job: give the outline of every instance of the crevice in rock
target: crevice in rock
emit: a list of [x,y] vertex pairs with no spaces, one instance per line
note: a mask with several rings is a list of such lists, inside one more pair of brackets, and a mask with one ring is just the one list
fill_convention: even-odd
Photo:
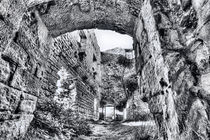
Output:
[[18,103],[16,110],[15,109],[14,114],[16,114],[20,113],[20,108],[21,102],[22,102],[24,98],[22,94],[20,96],[20,101]]
[[0,14],[0,21],[1,19],[4,23],[5,19],[3,16],[3,15]]
[[13,39],[14,42],[17,43],[18,43],[19,34],[18,30],[15,34],[14,38]]
[[37,9],[41,15],[46,14],[48,13],[51,7],[52,6],[56,5],[56,2],[53,0],[51,1],[47,2],[49,3],[44,3],[36,6]]
[[192,5],[192,1],[190,0],[182,0],[182,6],[184,11],[186,11],[190,9]]
[[190,29],[196,29],[198,21],[197,14],[195,10],[193,9],[191,9],[188,15],[184,16],[180,24],[181,27],[185,27],[184,32],[185,32]]

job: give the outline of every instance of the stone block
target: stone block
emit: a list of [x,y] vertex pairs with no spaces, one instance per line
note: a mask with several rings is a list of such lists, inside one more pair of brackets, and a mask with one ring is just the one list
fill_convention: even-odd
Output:
[[12,114],[9,112],[0,112],[0,121],[12,120],[17,119],[21,116],[17,114]]
[[0,60],[0,81],[4,83],[7,83],[8,79],[9,79],[11,70],[10,69],[9,63],[1,59]]
[[19,27],[20,23],[22,19],[22,17],[26,9],[25,5],[23,0],[15,1],[17,0],[7,0],[9,1],[5,1],[1,2],[3,3],[3,8],[5,9],[2,13],[2,14],[5,18],[5,19],[11,27],[12,29],[17,30]]
[[164,95],[159,95],[154,97],[150,100],[149,104],[149,108],[152,114],[162,114],[163,112],[163,106],[165,102],[164,99]]
[[[198,99],[196,100],[192,103],[192,105],[188,115],[188,123],[187,121],[190,131],[192,131],[193,130],[196,134],[200,136],[201,139],[208,139],[207,136],[207,128],[208,120],[208,116],[206,112],[206,108],[205,104],[204,104]],[[196,139],[197,137],[193,135],[191,135],[191,139]]]
[[208,68],[209,64],[208,65],[209,60],[210,52],[209,54],[209,49],[205,43],[201,41],[195,41],[192,47],[191,46],[191,50],[190,50],[191,52],[188,56],[191,61],[195,62],[199,70],[205,71]]
[[9,39],[13,38],[12,37],[13,32],[12,31],[5,23],[4,21],[0,20],[0,52],[2,52],[6,47],[9,42]]
[[0,11],[1,15],[0,24],[0,51],[3,51],[13,37],[14,33],[19,29],[20,23],[25,10],[25,5],[23,2],[23,0],[15,1],[17,0],[3,0],[2,2],[1,0]]
[[3,122],[0,122],[0,127],[1,125],[0,130],[0,140],[6,140],[19,139],[23,138],[30,124],[33,119],[34,115],[23,114],[19,115],[16,119],[12,120],[7,120]]
[[0,83],[0,110],[4,111],[8,111],[15,112],[18,107],[20,101],[20,97],[22,92],[15,89],[13,89],[5,85]]
[[24,93],[21,95],[23,96],[23,100],[21,101],[19,110],[22,112],[33,113],[35,111],[36,107],[37,97],[35,97],[35,96]]
[[6,116],[2,114],[3,113],[9,114],[12,113],[17,113],[21,112],[32,113],[34,112],[36,107],[37,97],[36,97],[32,95],[27,94],[23,92],[12,88],[2,84],[0,84],[0,111],[1,115],[0,116],[8,118],[12,118],[7,116]]
[[13,75],[13,79],[11,83],[11,86],[21,90],[26,91],[27,88],[26,83],[25,74],[26,76],[26,71],[22,69],[20,69],[18,68],[14,76]]
[[201,83],[202,89],[203,87],[206,91],[210,92],[210,81],[209,83],[210,79],[210,73],[208,73],[201,76]]
[[25,65],[28,60],[28,55],[23,48],[22,48],[18,45],[16,43],[12,42],[10,45],[10,46],[7,47],[3,53],[4,55],[9,57],[15,62],[20,65],[20,66],[25,67]]
[[44,3],[46,3],[54,0],[24,0],[26,4],[27,7],[31,7]]
[[26,92],[28,92],[36,96],[38,96],[38,90],[41,86],[41,84],[42,82],[36,77],[32,74],[30,74],[27,70],[19,68],[18,68],[15,74],[11,83],[11,86]]

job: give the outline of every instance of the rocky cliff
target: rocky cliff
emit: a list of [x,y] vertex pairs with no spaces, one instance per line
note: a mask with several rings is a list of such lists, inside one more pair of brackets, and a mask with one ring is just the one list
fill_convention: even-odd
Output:
[[[101,61],[102,65],[101,69],[102,85],[102,93],[101,98],[102,96],[102,102],[109,102],[110,101],[116,105],[125,104],[127,100],[131,95],[127,95],[125,92],[123,85],[124,84],[126,84],[126,80],[130,78],[131,76],[135,75],[134,59],[130,59],[130,52],[132,55],[132,50],[127,54],[125,51],[125,49],[117,48],[113,48],[115,49],[108,50],[104,52],[101,53]],[[126,67],[126,66],[120,64],[119,61],[120,57],[124,57],[129,60],[130,60],[130,67]]]

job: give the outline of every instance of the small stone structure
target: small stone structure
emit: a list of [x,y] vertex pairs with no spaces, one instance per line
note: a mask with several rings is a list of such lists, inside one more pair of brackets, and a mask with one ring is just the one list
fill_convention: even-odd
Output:
[[108,103],[109,104],[104,105],[102,109],[101,107],[101,114],[103,118],[100,118],[108,121],[110,121],[117,119],[116,118],[116,109],[114,104]]

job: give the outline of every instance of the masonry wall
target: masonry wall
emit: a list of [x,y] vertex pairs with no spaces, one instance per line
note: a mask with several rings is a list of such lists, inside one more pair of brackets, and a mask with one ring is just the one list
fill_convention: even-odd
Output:
[[[63,67],[72,75],[77,79],[76,85],[77,91],[77,109],[81,117],[88,119],[97,118],[93,112],[98,112],[96,107],[94,111],[94,98],[98,100],[99,94],[98,88],[92,86],[96,83],[96,78],[99,82],[99,73],[94,79],[93,73],[99,69],[97,64],[95,71],[91,71],[93,66],[91,65],[86,66],[78,60],[78,51],[80,46],[83,46],[86,50],[92,48],[90,55],[95,55],[97,59],[93,61],[98,64],[100,61],[100,53],[97,53],[99,49],[96,42],[91,44],[79,42],[67,35],[62,36],[59,38],[54,39],[48,34],[48,30],[42,22],[36,10],[31,12],[27,12],[23,15],[23,19],[20,25],[20,27],[11,41],[1,52],[0,67],[0,79],[1,95],[0,110],[1,129],[0,127],[1,138],[20,138],[24,136],[34,116],[33,112],[40,109],[35,106],[40,105],[46,100],[52,100],[55,95],[57,86],[56,86],[58,79],[59,81],[58,71]],[[44,119],[48,119],[47,115],[42,112],[38,111],[36,112]],[[85,33],[85,35],[94,36],[93,33]],[[88,81],[83,79],[84,76],[89,77]],[[92,62],[88,58],[86,62]],[[86,39],[91,39],[90,37]]]
[[[65,60],[72,59],[68,61],[70,61],[75,62],[69,65],[68,64],[67,70],[71,75],[74,78],[76,78],[76,98],[74,102],[75,102],[75,111],[78,112],[78,115],[83,118],[88,119],[97,119],[98,107],[94,107],[94,101],[98,101],[100,96],[100,91],[99,87],[100,81],[100,70],[99,72],[100,64],[100,52],[99,47],[94,37],[94,32],[83,31],[79,31],[80,38],[79,42],[69,34],[66,34],[55,39],[54,43],[58,45],[56,46],[63,49],[62,53]],[[69,49],[69,46],[72,46],[72,49]]]

